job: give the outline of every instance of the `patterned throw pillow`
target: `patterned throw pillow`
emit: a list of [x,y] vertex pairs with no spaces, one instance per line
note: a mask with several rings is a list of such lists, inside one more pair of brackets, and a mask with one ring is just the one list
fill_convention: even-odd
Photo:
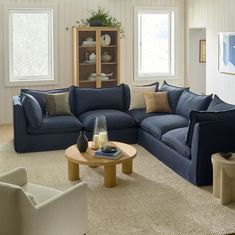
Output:
[[147,92],[143,95],[145,96],[146,106],[146,113],[159,112],[165,112],[169,113],[172,112],[172,111],[169,104],[168,97],[168,92]]
[[52,116],[67,115],[71,115],[71,112],[69,102],[69,92],[64,92],[64,93],[46,94],[44,94],[44,96],[46,103],[46,107],[47,115]]

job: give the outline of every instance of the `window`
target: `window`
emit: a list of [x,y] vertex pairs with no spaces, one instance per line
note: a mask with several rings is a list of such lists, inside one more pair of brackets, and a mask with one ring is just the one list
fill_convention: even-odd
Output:
[[136,80],[151,79],[155,79],[160,76],[169,77],[173,77],[175,74],[175,57],[174,59],[175,51],[175,10],[161,10],[149,8],[150,9],[144,9],[137,7],[135,10],[135,77]]
[[53,24],[53,8],[18,8],[9,8],[4,12],[7,16],[7,30],[4,32],[7,34],[6,39],[6,47],[7,52],[6,61],[6,75],[8,84],[34,84],[38,82],[41,84],[49,84],[44,81],[54,82],[54,55]]

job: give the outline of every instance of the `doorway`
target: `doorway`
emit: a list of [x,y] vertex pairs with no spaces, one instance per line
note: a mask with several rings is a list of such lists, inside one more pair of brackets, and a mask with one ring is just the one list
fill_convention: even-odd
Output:
[[198,94],[205,94],[206,92],[206,60],[201,59],[201,53],[203,49],[202,47],[204,42],[202,41],[207,39],[206,38],[206,29],[204,28],[192,28],[190,29],[189,29],[188,58],[188,82],[190,89],[194,92]]

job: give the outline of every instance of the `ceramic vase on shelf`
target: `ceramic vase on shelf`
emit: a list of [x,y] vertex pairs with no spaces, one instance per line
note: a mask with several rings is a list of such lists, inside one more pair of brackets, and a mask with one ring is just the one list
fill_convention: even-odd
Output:
[[108,143],[108,136],[106,120],[105,116],[101,115],[103,116],[98,116],[96,117],[93,132],[93,142],[92,146],[95,150],[96,149],[100,148],[104,146]]
[[110,62],[112,60],[112,56],[107,53],[109,52],[104,52],[101,57],[101,61],[104,62]]
[[93,51],[89,56],[89,60],[92,61],[96,61],[96,55]]
[[80,134],[77,140],[77,147],[80,152],[86,152],[86,151],[88,147],[88,140],[85,134],[85,131],[80,131]]

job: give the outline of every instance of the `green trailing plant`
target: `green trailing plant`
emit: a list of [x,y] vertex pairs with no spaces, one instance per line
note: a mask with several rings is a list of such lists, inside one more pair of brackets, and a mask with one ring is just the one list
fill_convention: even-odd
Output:
[[81,26],[91,26],[94,22],[99,23],[102,25],[100,26],[116,28],[119,32],[120,33],[120,37],[122,38],[125,36],[124,33],[124,29],[122,23],[116,18],[111,15],[110,16],[110,12],[105,10],[106,9],[99,8],[96,10],[89,11],[90,15],[90,17],[86,19],[82,19],[81,21],[77,21],[78,25]]

